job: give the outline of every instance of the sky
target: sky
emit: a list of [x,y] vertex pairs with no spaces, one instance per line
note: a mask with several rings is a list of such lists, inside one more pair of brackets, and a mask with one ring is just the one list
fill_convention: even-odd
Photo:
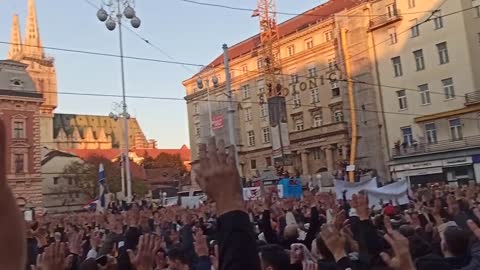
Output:
[[[222,53],[222,44],[226,43],[230,46],[258,33],[258,18],[251,18],[251,12],[196,5],[178,0],[135,0],[135,8],[137,15],[142,21],[142,25],[136,32],[142,37],[150,41],[156,48],[149,45],[140,38],[129,31],[124,31],[124,55],[129,56],[176,61],[200,64],[207,64]],[[36,0],[38,22],[43,46],[100,52],[119,55],[118,31],[110,32],[96,17],[97,10],[90,3],[100,6],[102,0]],[[94,93],[121,95],[120,59],[116,58],[82,54],[52,50],[45,50],[46,54],[55,58],[59,92]],[[184,144],[189,145],[188,130],[188,122],[185,101],[138,99],[129,98],[127,102],[130,114],[137,118],[148,139],[156,139],[159,148],[179,148]],[[181,98],[185,97],[185,90],[181,82],[197,72],[200,68],[153,62],[125,59],[126,87],[127,95]],[[122,98],[102,97],[93,97],[59,94],[56,112],[63,113],[108,115],[114,108],[115,102],[120,102]],[[0,0],[0,41],[9,42],[13,14],[19,14],[23,39],[27,13],[27,0]],[[320,0],[277,0],[278,10],[283,12],[300,13],[324,2]],[[257,0],[198,0],[202,2],[246,8],[255,8]],[[0,60],[7,57],[8,45],[0,44]],[[279,16],[280,21],[287,20],[289,16]]]

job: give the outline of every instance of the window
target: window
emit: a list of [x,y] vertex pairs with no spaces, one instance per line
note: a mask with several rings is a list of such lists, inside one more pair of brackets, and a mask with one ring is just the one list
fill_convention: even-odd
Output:
[[330,41],[333,40],[333,32],[331,31],[326,31],[325,33],[324,31],[325,41],[328,42]]
[[272,167],[272,158],[271,157],[267,157],[265,158],[266,164],[267,167]]
[[418,37],[420,33],[419,28],[419,27],[417,19],[415,19],[410,21],[412,26],[411,29],[411,37],[413,38]]
[[255,135],[254,131],[248,131],[247,134],[248,142],[248,146],[255,146]]
[[253,170],[257,169],[257,166],[256,161],[257,160],[254,159],[250,160],[250,168]]
[[321,114],[318,114],[313,117],[313,127],[319,127],[323,125],[323,119]]
[[79,193],[77,192],[75,192],[75,196],[78,200],[79,196]]
[[13,134],[14,139],[21,139],[25,138],[24,127],[25,124],[24,121],[14,121],[14,125]]
[[463,137],[461,120],[458,118],[454,118],[456,119],[450,119],[449,122],[451,139],[454,140],[461,140]]
[[333,71],[337,70],[337,65],[336,58],[330,58],[329,60],[328,58],[328,63],[329,71]]
[[250,98],[250,89],[249,85],[246,85],[242,86],[242,89],[243,99],[247,99]]
[[194,103],[193,106],[193,108],[194,114],[198,114],[199,112],[199,108],[198,103]]
[[340,111],[338,110],[334,112],[334,121],[337,122],[343,122],[344,120],[344,116],[342,111]]
[[299,108],[301,105],[300,93],[297,91],[298,92],[294,92],[293,95],[294,108]]
[[243,65],[242,68],[242,74],[247,74],[248,73],[248,69],[247,65]]
[[397,37],[396,31],[395,27],[393,27],[388,29],[388,33],[390,40],[390,44],[392,45],[397,43],[398,42]]
[[318,88],[312,88],[311,91],[311,95],[312,103],[316,103],[320,102],[320,93]]
[[398,56],[391,59],[393,65],[394,71],[394,73],[395,77],[399,77],[403,75],[402,65],[401,62],[401,58]]
[[420,49],[413,52],[415,58],[416,66],[416,70],[419,71],[424,70],[425,68],[424,58],[423,51],[424,50]]
[[57,185],[59,181],[59,177],[54,177],[53,180],[53,184],[56,185]]
[[480,43],[480,33],[477,33],[477,38],[479,45]]
[[411,146],[413,142],[413,135],[412,130],[410,126],[406,127],[402,127],[401,130],[401,131],[403,138],[403,144],[404,142],[407,146]]
[[304,129],[304,123],[302,119],[297,119],[295,122],[295,129],[296,131],[300,131]]
[[264,67],[264,63],[263,59],[259,58],[258,60],[257,58],[257,67],[258,69],[262,69]]
[[73,180],[70,176],[68,179],[68,185],[72,185],[73,184]]
[[299,82],[299,78],[298,74],[295,73],[290,75],[291,84],[297,84]]
[[421,104],[423,105],[427,105],[431,103],[430,93],[429,91],[428,84],[424,84],[419,86],[418,87],[420,94],[421,100]]
[[338,85],[338,81],[331,81],[330,84],[332,93],[332,97],[336,97],[340,96],[340,87]]
[[245,108],[244,112],[245,114],[245,121],[247,122],[252,121],[252,117],[251,108]]
[[295,53],[295,45],[291,45],[287,47],[287,50],[288,56],[293,56]]
[[195,126],[195,135],[198,137],[200,137],[200,128],[198,124],[196,125]]
[[270,128],[269,127],[266,127],[262,128],[262,135],[263,143],[266,144],[271,142]]
[[451,99],[455,98],[455,92],[453,83],[453,79],[451,78],[446,79],[442,80],[442,83],[445,95],[445,99]]
[[435,123],[429,123],[425,124],[425,129],[427,141],[428,144],[436,144],[437,142],[437,138],[436,127]]
[[268,115],[268,103],[264,102],[260,105],[260,111],[261,117],[267,117]]
[[404,110],[408,108],[406,92],[405,90],[401,90],[397,91],[397,96],[399,104],[399,108],[400,110]]
[[396,9],[394,4],[390,4],[392,5],[387,5],[386,8],[387,14],[386,14],[388,19],[394,18],[397,14],[396,13]]
[[440,10],[436,10],[433,15],[434,19],[433,18],[434,24],[434,28],[435,30],[443,28],[443,18]]
[[313,48],[314,44],[313,43],[313,39],[311,38],[307,39],[305,41],[305,47],[306,49],[310,49]]
[[408,6],[409,8],[413,8],[417,5],[415,5],[415,0],[408,0]]
[[20,173],[24,173],[24,154],[16,154],[14,155],[15,161],[15,173],[19,174]]
[[436,45],[437,47],[438,52],[439,56],[440,64],[444,64],[449,63],[449,58],[447,44],[446,42],[443,42]]
[[311,78],[313,78],[317,77],[317,71],[316,67],[312,67],[308,69],[308,76]]
[[321,160],[322,158],[322,152],[320,148],[314,148],[312,151],[313,155],[313,159],[316,160]]
[[480,17],[480,0],[472,0],[472,6],[474,9],[475,15],[477,18]]

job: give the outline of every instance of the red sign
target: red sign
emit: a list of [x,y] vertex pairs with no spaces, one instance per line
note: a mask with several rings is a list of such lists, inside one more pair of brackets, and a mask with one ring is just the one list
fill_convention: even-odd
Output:
[[224,119],[222,115],[212,116],[212,129],[216,130],[224,127]]

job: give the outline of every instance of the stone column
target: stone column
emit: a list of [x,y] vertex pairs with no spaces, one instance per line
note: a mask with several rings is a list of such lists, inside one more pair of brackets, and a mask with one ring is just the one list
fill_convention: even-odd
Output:
[[342,158],[343,160],[347,160],[349,159],[348,152],[348,145],[345,144],[341,146],[342,148]]
[[308,175],[310,174],[308,160],[308,151],[306,150],[302,151],[301,152],[301,159],[302,169],[303,175]]
[[325,153],[327,166],[328,171],[331,172],[334,170],[333,150],[333,149],[330,145],[322,148],[322,149]]

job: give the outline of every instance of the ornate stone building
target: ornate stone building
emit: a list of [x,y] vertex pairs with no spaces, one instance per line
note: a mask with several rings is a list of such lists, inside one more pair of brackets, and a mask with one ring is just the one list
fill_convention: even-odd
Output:
[[[336,172],[340,164],[349,159],[351,149],[352,135],[358,139],[355,164],[359,168],[375,168],[382,177],[387,177],[384,132],[379,93],[372,85],[375,80],[375,74],[369,48],[371,42],[368,32],[370,24],[370,9],[368,1],[348,0],[331,0],[285,22],[279,25],[281,70],[279,79],[286,90],[288,130],[285,135],[289,136],[290,146],[293,156],[293,166],[286,168],[292,173],[300,173],[307,179],[311,177],[318,177],[318,172]],[[261,68],[266,62],[259,57],[260,36],[256,35],[231,46],[228,51],[235,104],[239,104],[234,113],[238,149],[242,175],[250,179],[273,167],[272,156],[272,140],[268,104],[261,101],[266,99],[266,88]],[[183,82],[186,90],[186,95],[190,133],[190,142],[193,160],[197,159],[198,143],[210,136],[210,125],[214,130],[215,135],[228,139],[226,100],[223,55],[220,55],[197,74]],[[353,84],[350,96],[347,82],[353,80],[365,82],[365,84]],[[203,89],[196,88],[198,79],[205,81]],[[211,80],[214,75],[218,80],[218,85],[213,86]],[[352,133],[352,121],[356,124],[357,134]],[[352,118],[351,111],[356,112],[356,122]],[[209,122],[209,109],[213,119]],[[349,102],[352,95],[353,103]]]
[[3,60],[0,63],[0,118],[5,124],[7,140],[6,157],[7,165],[7,180],[17,198],[19,205],[35,207],[43,205],[42,192],[40,130],[41,114],[42,94],[36,91],[34,82],[26,71],[27,65],[15,61]]
[[[57,106],[57,83],[54,59],[44,54],[40,36],[34,0],[28,0],[28,14],[24,41],[22,39],[18,15],[14,15],[11,32],[11,43],[7,59],[18,61],[27,65],[27,70],[34,82],[36,89],[43,94],[44,101],[41,106],[40,122],[41,130],[41,144],[50,148],[65,150],[70,149],[99,149],[122,148],[124,140],[121,121],[117,121],[106,116],[62,114],[54,113]],[[129,145],[133,148],[147,148],[155,146],[155,141],[147,140],[135,117],[129,120]]]

